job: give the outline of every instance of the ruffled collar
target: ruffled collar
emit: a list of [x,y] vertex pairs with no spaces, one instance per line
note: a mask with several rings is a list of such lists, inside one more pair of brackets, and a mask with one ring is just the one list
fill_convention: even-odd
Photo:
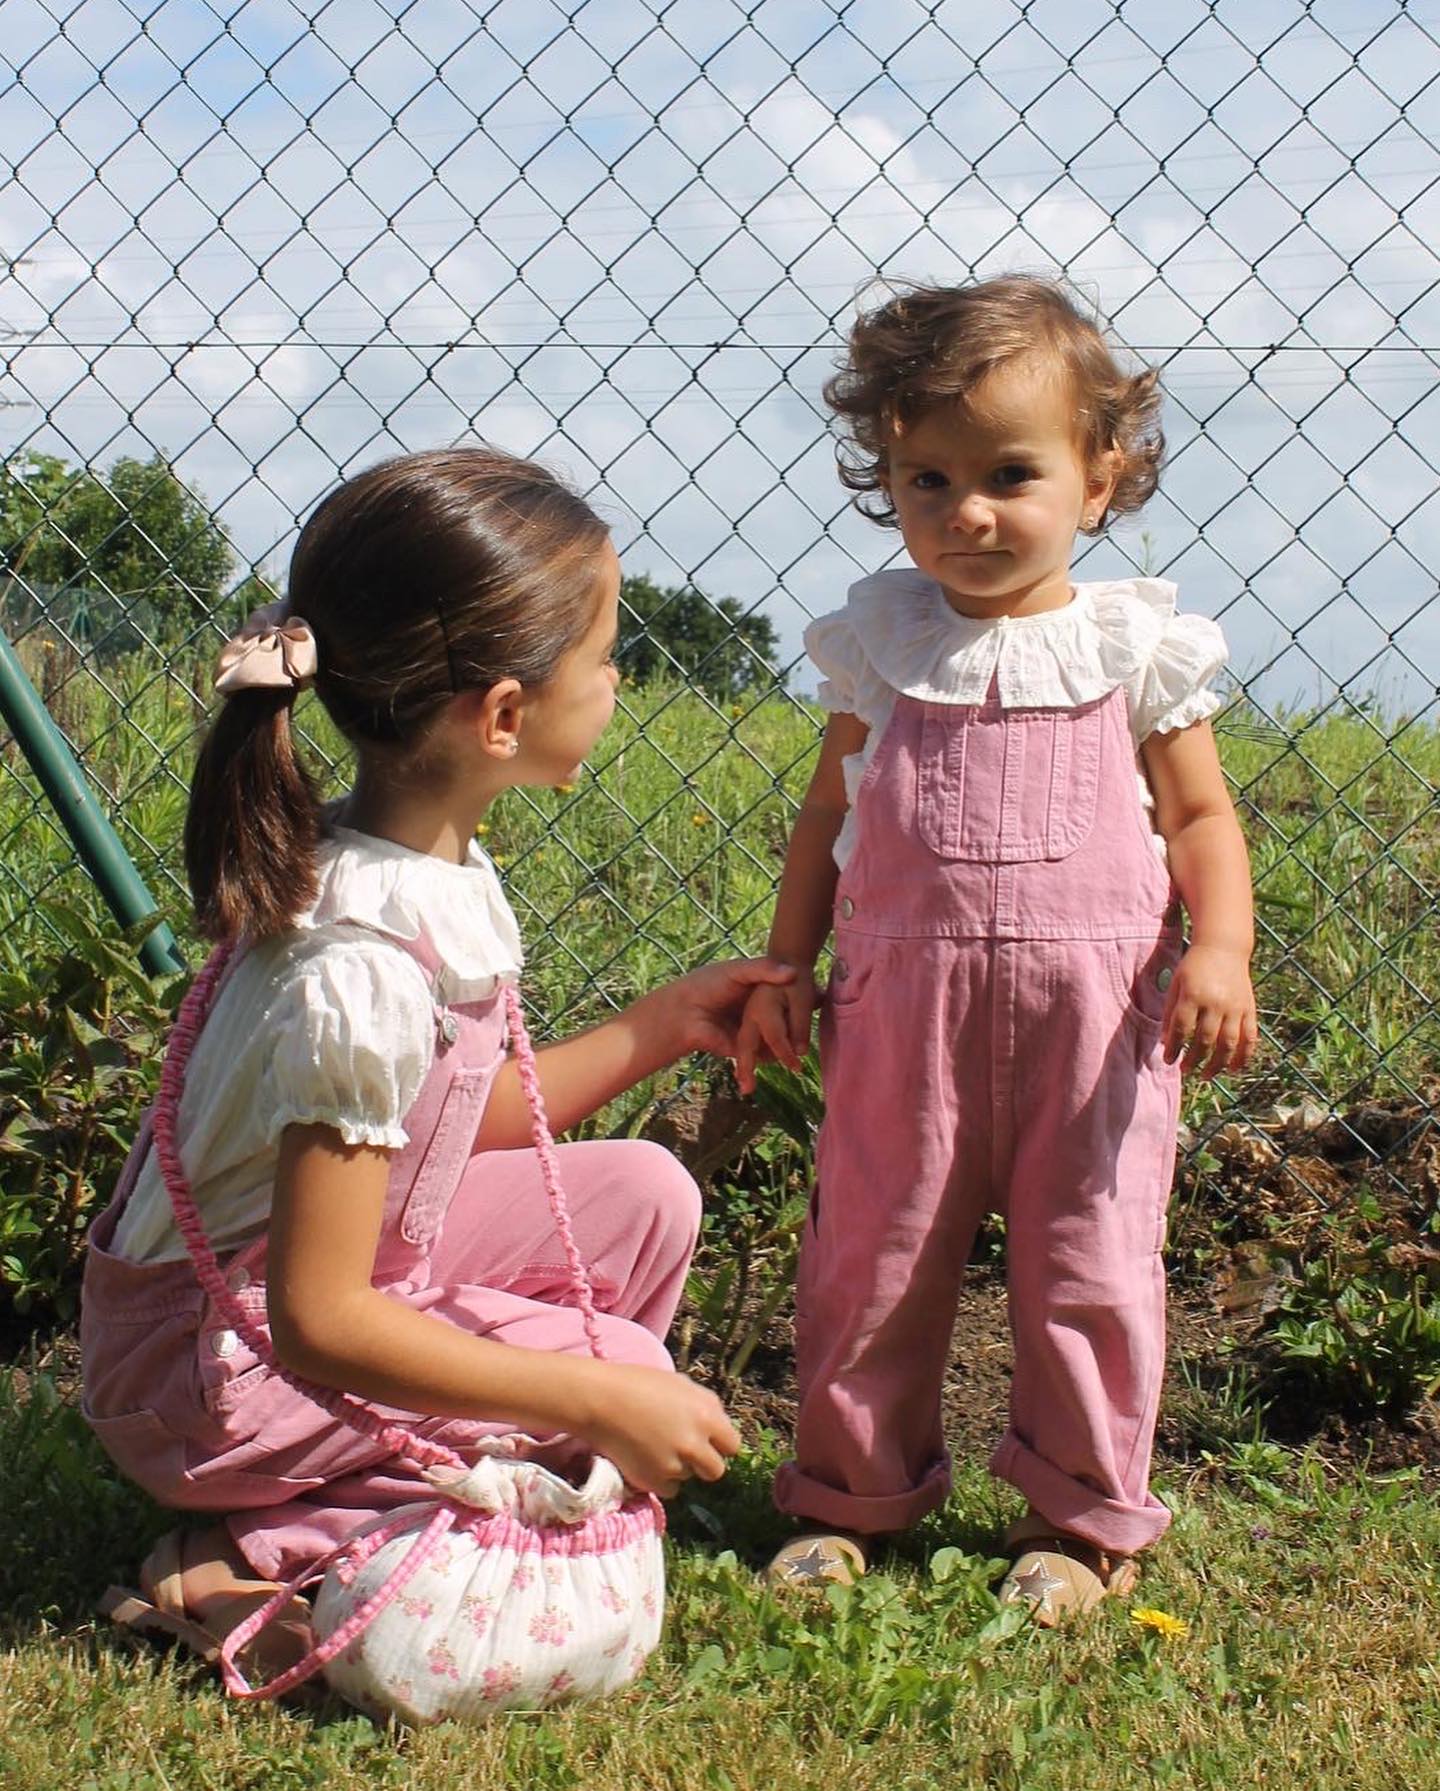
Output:
[[1102,697],[1118,686],[1131,686],[1142,674],[1175,610],[1176,587],[1167,580],[1141,578],[1076,584],[1069,606],[1022,617],[970,618],[951,609],[938,583],[917,570],[897,569],[871,575],[850,587],[846,613],[872,670],[898,693],[934,703],[983,703],[994,680],[1003,706],[1073,706]]
[[466,1002],[489,998],[499,982],[517,979],[523,962],[519,929],[492,862],[475,841],[469,843],[466,864],[459,865],[329,821],[319,852],[319,889],[314,903],[295,922],[304,929],[345,923],[362,926],[407,943],[425,936],[441,961],[439,995],[446,1002]]

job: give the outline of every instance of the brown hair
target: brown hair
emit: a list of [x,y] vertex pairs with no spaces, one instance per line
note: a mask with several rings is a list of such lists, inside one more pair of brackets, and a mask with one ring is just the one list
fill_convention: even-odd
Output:
[[1060,282],[1035,276],[1009,275],[965,287],[891,286],[892,297],[857,318],[839,371],[825,384],[824,398],[846,424],[849,438],[840,451],[841,482],[858,494],[857,508],[885,526],[895,526],[896,514],[883,481],[896,432],[936,409],[962,401],[988,374],[1018,359],[1048,357],[1068,377],[1075,401],[1081,449],[1088,466],[1104,451],[1119,450],[1122,467],[1108,507],[1091,532],[1100,532],[1112,515],[1136,512],[1155,491],[1165,442],[1158,420],[1162,399],[1155,370],[1126,373],[1094,318],[1085,316]]
[[[360,757],[394,773],[423,753],[429,727],[452,696],[514,677],[527,687],[543,686],[593,623],[597,598],[597,558],[609,531],[584,500],[547,469],[487,445],[419,453],[378,464],[345,483],[323,500],[301,532],[291,560],[286,612],[310,623],[318,649],[317,696]],[[322,818],[313,783],[297,754],[291,724],[294,690],[239,689],[225,699],[196,763],[185,830],[186,867],[200,927],[209,938],[262,937],[285,928],[315,897]]]

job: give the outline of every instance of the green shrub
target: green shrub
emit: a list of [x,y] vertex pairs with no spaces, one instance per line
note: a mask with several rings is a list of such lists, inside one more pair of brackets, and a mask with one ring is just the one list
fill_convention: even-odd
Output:
[[85,1229],[110,1193],[148,1102],[157,1088],[163,1044],[184,978],[176,976],[157,988],[140,969],[135,950],[153,921],[124,933],[100,926],[80,913],[49,903],[42,917],[66,943],[61,953],[32,962],[14,961],[0,972],[0,1286],[16,1312],[35,1320],[74,1314]]
[[1395,1415],[1407,1411],[1440,1388],[1440,1303],[1425,1271],[1397,1258],[1395,1249],[1377,1240],[1357,1256],[1331,1252],[1304,1265],[1298,1277],[1287,1285],[1271,1318],[1265,1344],[1281,1379],[1297,1384],[1325,1409]]

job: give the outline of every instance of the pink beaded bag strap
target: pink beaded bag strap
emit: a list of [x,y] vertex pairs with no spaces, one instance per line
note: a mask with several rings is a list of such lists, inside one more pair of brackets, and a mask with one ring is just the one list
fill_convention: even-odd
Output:
[[[404,1427],[386,1422],[360,1399],[296,1376],[276,1359],[271,1341],[230,1289],[206,1233],[176,1146],[176,1125],[189,1059],[235,948],[232,941],[216,948],[185,996],[171,1034],[153,1114],[153,1142],[178,1227],[192,1259],[198,1281],[218,1311],[255,1354],[283,1380],[349,1426],[425,1469],[450,1469],[463,1476],[471,1466],[459,1454]],[[294,1666],[260,1687],[251,1687],[234,1662],[236,1653],[332,1561],[344,1556],[353,1569],[414,1521],[407,1517],[384,1523],[279,1589],[269,1601],[229,1633],[221,1650],[221,1668],[228,1690],[241,1697],[276,1697],[300,1684],[348,1645],[399,1592],[432,1552],[462,1510],[437,1487],[438,1508],[383,1586],[333,1633]],[[605,1360],[590,1275],[575,1239],[518,988],[507,982],[502,989],[510,1041],[531,1115],[533,1137],[547,1198],[565,1254],[572,1287],[592,1355]]]

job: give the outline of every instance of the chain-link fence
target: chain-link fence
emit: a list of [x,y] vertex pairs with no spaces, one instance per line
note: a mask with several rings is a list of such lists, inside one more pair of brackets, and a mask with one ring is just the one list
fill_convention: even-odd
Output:
[[[5,624],[162,902],[182,918],[176,847],[183,791],[216,638],[264,582],[277,587],[297,522],[337,477],[391,452],[480,436],[557,463],[614,519],[648,671],[583,788],[515,807],[493,836],[534,939],[541,1006],[580,1011],[717,948],[760,944],[786,826],[817,736],[799,630],[899,546],[844,505],[818,393],[859,286],[877,273],[948,280],[1018,268],[1059,270],[1096,299],[1124,343],[1163,369],[1171,450],[1162,492],[1142,519],[1086,552],[1084,576],[1159,571],[1228,629],[1238,682],[1221,741],[1256,856],[1266,1065],[1241,1099],[1254,1138],[1337,1127],[1363,1167],[1395,1166],[1429,1122],[1434,1044],[1437,729],[1440,406],[1432,379],[1440,333],[1440,0],[503,0],[329,0],[7,0],[0,90]],[[12,745],[0,760],[0,949],[31,951],[47,924],[44,899],[79,899],[84,880]],[[1280,1139],[1308,1188],[1327,1193],[1319,1155]],[[1233,1112],[1218,1095],[1192,1112],[1210,1137]]]

